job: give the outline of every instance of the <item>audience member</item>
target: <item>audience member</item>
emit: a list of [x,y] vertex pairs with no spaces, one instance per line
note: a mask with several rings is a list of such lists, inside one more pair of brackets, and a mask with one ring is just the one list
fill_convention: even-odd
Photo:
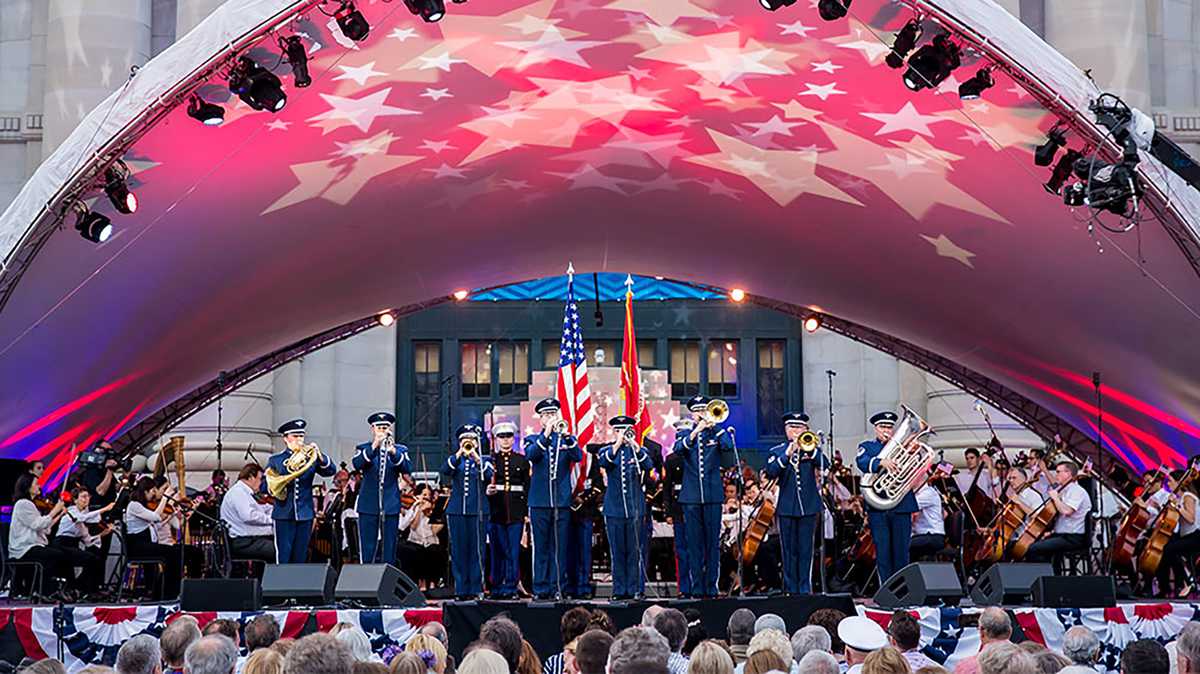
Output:
[[641,622],[641,626],[646,627],[653,627],[656,616],[664,610],[663,606],[656,604],[650,604],[643,612]]
[[757,634],[767,629],[775,629],[787,635],[787,630],[785,622],[781,616],[773,613],[765,613],[757,618],[754,624],[754,633]]
[[[353,626],[339,631],[335,638],[346,645],[350,651],[352,658],[357,662],[381,662],[380,658],[374,653],[370,638],[361,627]],[[418,635],[410,639],[410,643],[419,639],[433,641],[431,637],[423,637]]]
[[1059,674],[1097,674],[1097,670],[1095,668],[1081,665],[1071,665],[1059,670]]
[[202,636],[208,636],[218,634],[226,636],[233,642],[235,646],[240,646],[239,628],[237,622],[230,619],[217,618],[211,621],[202,629]]
[[1001,643],[1008,643],[1012,633],[1012,626],[1008,615],[1003,609],[996,607],[988,607],[979,615],[978,626],[980,641],[980,650],[977,654],[961,659],[955,667],[955,674],[975,674],[979,672],[978,658],[980,654],[993,645]]
[[425,624],[418,630],[418,634],[429,636],[433,637],[442,643],[443,646],[448,648],[448,634],[443,624],[435,620]]
[[799,660],[797,670],[799,674],[840,674],[840,669],[839,664],[835,657],[827,651],[814,649],[809,651]]
[[499,615],[491,618],[484,623],[480,630],[479,640],[492,643],[508,664],[509,671],[515,673],[518,669],[522,647],[523,637],[519,626],[505,615]]
[[1026,640],[1017,645],[1021,648],[1021,649],[1033,656],[1036,656],[1044,652],[1048,652],[1048,649],[1042,644],[1038,642],[1030,640]]
[[199,640],[202,636],[197,622],[194,617],[185,615],[174,620],[167,625],[159,639],[161,654],[164,665],[164,674],[181,674],[184,667],[184,658],[187,648],[193,643]]
[[1075,625],[1065,632],[1063,642],[1063,655],[1074,664],[1090,667],[1096,663],[1099,657],[1100,649],[1099,638],[1092,630],[1082,625]]
[[[75,674],[117,674],[115,669],[104,665],[94,664],[81,669]],[[60,670],[65,674],[65,669]]]
[[282,657],[286,657],[292,647],[293,647],[297,639],[291,638],[279,638],[271,647],[271,649],[279,653]]
[[863,663],[862,670],[863,674],[908,674],[912,671],[907,660],[898,649],[890,647],[883,647],[867,655]]
[[885,633],[878,623],[869,618],[858,616],[851,616],[843,619],[838,623],[837,632],[839,639],[844,643],[845,661],[848,667],[847,674],[857,674],[861,671],[866,658],[870,653],[887,646],[888,641]]
[[275,617],[269,614],[264,613],[251,620],[244,628],[246,649],[250,652],[269,647],[280,638],[280,627]]
[[1120,662],[1120,674],[1169,674],[1169,659],[1165,647],[1158,642],[1150,639],[1139,639],[1126,645],[1121,655]]
[[[250,654],[244,663],[241,674],[282,674],[284,657],[275,650],[269,647],[262,647]],[[247,630],[247,641],[249,641],[249,624]],[[424,674],[423,671],[417,674]]]
[[[539,674],[542,670],[542,664],[540,658],[529,642],[523,639],[522,644],[522,650],[517,670],[515,674]],[[574,643],[572,639],[572,648]]]
[[700,641],[693,649],[689,661],[687,674],[734,674],[734,663],[728,651],[715,642],[710,640]]
[[687,636],[687,622],[683,613],[677,609],[671,608],[665,608],[655,617],[653,627],[659,633],[666,638],[670,652],[667,662],[668,668],[671,674],[686,674],[688,667],[688,659],[682,655],[681,651]]
[[688,608],[683,611],[687,624],[687,635],[682,650],[682,654],[686,657],[690,658],[692,652],[696,645],[708,638],[707,633],[702,623],[702,616],[699,610],[692,608]]
[[465,654],[462,662],[458,669],[461,674],[511,674],[505,657],[499,653],[487,647],[479,647]]
[[746,658],[746,652],[750,639],[754,636],[755,614],[748,608],[739,608],[730,615],[727,625],[727,635],[731,651],[736,665],[744,662]]
[[356,661],[353,666],[352,670],[352,674],[390,674],[389,668],[380,661]]
[[916,619],[906,611],[898,610],[892,614],[887,630],[890,643],[901,653],[911,669],[915,670],[934,663],[919,650],[920,644],[920,626]]
[[445,647],[434,637],[418,633],[405,644],[405,651],[418,655],[426,664],[429,671],[435,674],[444,674],[447,662],[447,653]]
[[1200,674],[1200,623],[1194,622],[1188,622],[1183,627],[1175,643],[1177,652],[1177,664],[1178,674]]
[[51,658],[47,658],[40,660],[19,669],[19,674],[67,674],[65,666],[58,660]]
[[807,624],[822,627],[829,634],[831,641],[831,651],[839,661],[844,661],[844,645],[838,634],[838,627],[841,621],[847,617],[845,613],[837,609],[829,608],[815,610],[807,619]]
[[795,632],[791,639],[791,644],[794,662],[798,663],[806,655],[813,650],[832,653],[832,642],[828,633],[822,627],[814,625],[806,625]]
[[284,662],[284,674],[352,674],[354,659],[348,646],[332,635],[321,633],[314,633],[297,640],[288,649]]
[[575,667],[578,674],[604,674],[613,642],[613,637],[609,632],[599,629],[590,629],[577,639],[574,656]]
[[547,658],[542,667],[543,674],[563,674],[564,668],[565,648],[587,630],[589,622],[592,617],[592,611],[582,606],[578,606],[565,611],[560,621],[560,638],[564,651],[554,654]]
[[[231,639],[223,634],[215,633],[201,638],[190,645],[185,652],[184,665],[185,674],[233,674],[237,665],[238,655],[237,647]],[[307,669],[304,674],[318,674]],[[346,672],[336,674],[350,674]]]
[[390,674],[426,674],[428,668],[425,662],[418,656],[414,653],[405,651],[395,657],[390,664]]
[[652,628],[642,627],[632,627],[621,631],[614,640],[610,649],[607,670],[608,674],[665,674],[669,672],[667,664],[671,650],[665,637]]
[[950,674],[949,670],[942,666],[934,664],[923,667],[913,673],[915,674]]
[[[991,642],[988,647],[980,652],[977,658],[977,671],[981,674],[1037,674],[1037,668],[1034,656],[1012,643],[1004,640]],[[956,674],[961,670],[956,666]]]
[[759,651],[750,651],[743,670],[745,674],[767,674],[770,672],[788,672],[789,668],[779,655],[770,650],[763,650]]
[[774,628],[768,628],[754,635],[747,650],[748,659],[757,652],[768,650],[777,655],[784,665],[782,672],[790,672],[792,668],[793,655],[790,641],[786,634]]
[[147,634],[140,634],[125,641],[118,650],[115,667],[119,674],[162,674],[162,656],[158,638]]
[[1036,670],[1042,674],[1056,674],[1063,669],[1071,665],[1071,661],[1062,655],[1046,650],[1042,652],[1034,655]]
[[615,626],[609,614],[601,609],[597,608],[592,610],[587,629],[589,630],[596,629],[602,630],[612,636],[616,634]]

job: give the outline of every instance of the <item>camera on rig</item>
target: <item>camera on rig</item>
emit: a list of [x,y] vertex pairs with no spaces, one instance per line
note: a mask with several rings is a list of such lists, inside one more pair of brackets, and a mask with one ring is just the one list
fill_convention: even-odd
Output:
[[1088,105],[1098,124],[1106,128],[1122,150],[1121,161],[1113,163],[1098,160],[1093,152],[1090,157],[1080,156],[1073,161],[1071,172],[1079,181],[1065,187],[1062,192],[1064,203],[1072,207],[1086,206],[1120,215],[1128,214],[1130,200],[1140,198],[1144,192],[1137,178],[1136,167],[1140,161],[1139,150],[1150,148],[1155,133],[1153,119],[1138,110],[1130,107],[1118,97],[1104,92]]
[[97,444],[89,450],[81,453],[77,458],[77,462],[81,468],[93,468],[104,470],[108,461],[111,460],[116,461],[120,467],[126,471],[131,470],[132,464],[132,457],[128,457],[123,460],[118,452],[113,447],[106,447],[101,444]]

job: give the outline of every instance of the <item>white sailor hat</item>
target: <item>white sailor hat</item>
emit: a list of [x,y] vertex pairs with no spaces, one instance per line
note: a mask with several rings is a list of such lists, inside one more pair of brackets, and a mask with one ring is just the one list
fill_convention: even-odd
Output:
[[508,435],[516,435],[516,425],[510,422],[500,422],[493,426],[492,431],[495,436]]
[[888,638],[882,627],[872,619],[861,616],[849,616],[840,621],[837,628],[838,638],[847,646],[859,652],[869,653],[888,646]]
[[278,428],[278,433],[282,435],[292,434],[305,435],[307,423],[305,419],[294,419],[280,425]]
[[881,411],[871,416],[869,420],[872,425],[880,426],[878,425],[894,426],[899,417],[894,411]]

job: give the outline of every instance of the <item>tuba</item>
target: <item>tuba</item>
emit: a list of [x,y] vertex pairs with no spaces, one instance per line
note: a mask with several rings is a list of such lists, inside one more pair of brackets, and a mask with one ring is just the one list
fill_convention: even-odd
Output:
[[285,500],[287,495],[287,489],[291,482],[298,478],[311,468],[316,462],[319,456],[319,449],[316,444],[305,444],[300,450],[292,453],[283,463],[287,473],[283,475],[278,474],[272,468],[268,468],[266,472],[267,485],[269,493],[277,500]]
[[729,409],[728,405],[724,400],[718,399],[713,399],[707,403],[704,413],[704,417],[710,424],[715,425],[723,423],[729,417]]
[[897,470],[893,471],[882,469],[878,472],[863,475],[861,482],[863,499],[876,510],[889,510],[897,506],[906,495],[923,482],[936,457],[934,450],[920,440],[933,429],[907,406],[901,405],[903,415],[889,440],[876,458],[883,459],[889,458],[897,464]]

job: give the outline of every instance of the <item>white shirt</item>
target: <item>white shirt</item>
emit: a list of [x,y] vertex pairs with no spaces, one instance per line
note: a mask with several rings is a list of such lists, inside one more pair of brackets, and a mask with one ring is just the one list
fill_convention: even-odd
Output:
[[[1181,500],[1181,514],[1179,522],[1179,535],[1186,536],[1198,530],[1198,522],[1194,520],[1190,523],[1183,519],[1182,514],[1184,508]],[[1194,501],[1200,501],[1200,497],[1189,491],[1183,494],[1182,500],[1191,499]],[[1200,503],[1196,503],[1195,518],[1200,520]]]
[[99,511],[80,512],[77,506],[72,505],[67,509],[67,513],[59,521],[55,535],[61,537],[79,538],[88,546],[98,544],[99,540],[90,535],[87,524],[99,523],[102,515]]
[[273,521],[271,515],[271,505],[256,503],[252,489],[240,479],[226,492],[220,507],[220,518],[227,523],[230,537],[269,536],[273,534]]
[[1053,532],[1057,534],[1084,534],[1086,529],[1086,517],[1091,508],[1091,500],[1086,490],[1077,483],[1072,483],[1059,490],[1059,500],[1074,509],[1070,515],[1060,514],[1056,520]]
[[1027,510],[1031,511],[1036,510],[1044,503],[1044,496],[1032,487],[1027,487],[1017,496],[1021,503],[1026,506]]
[[[963,469],[954,476],[956,483],[965,498],[971,485],[975,480],[975,470],[969,469]],[[992,477],[986,466],[984,466],[979,469],[979,476],[976,485],[986,495],[990,497],[994,494],[993,490]]]
[[419,508],[414,506],[401,514],[398,526],[402,529],[409,529],[407,540],[423,547],[428,547],[438,543],[437,535],[433,531],[430,521]]
[[139,502],[130,500],[124,518],[126,529],[129,534],[140,534],[155,525],[162,521],[159,514]]
[[13,507],[8,547],[10,558],[19,559],[31,549],[36,546],[46,546],[48,542],[48,536],[53,523],[53,518],[49,515],[42,515],[32,501],[28,499],[20,499]]
[[1155,518],[1161,511],[1171,494],[1168,490],[1160,488],[1155,493],[1145,500],[1146,504],[1146,508],[1151,518]]
[[945,535],[945,525],[942,510],[942,498],[938,490],[929,484],[925,484],[916,492],[915,497],[919,510],[916,515],[913,527],[913,533],[917,535],[933,534],[938,535]]

